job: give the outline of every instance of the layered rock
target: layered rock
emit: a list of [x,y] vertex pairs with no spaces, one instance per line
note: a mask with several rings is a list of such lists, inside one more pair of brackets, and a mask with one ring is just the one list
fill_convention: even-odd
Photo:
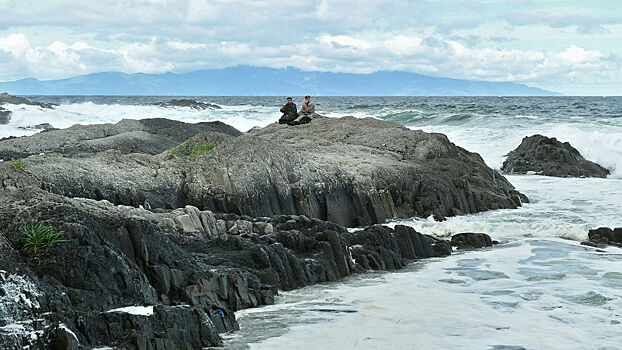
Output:
[[48,109],[52,109],[55,105],[54,104],[31,101],[25,98],[20,97],[11,95],[5,92],[6,93],[0,93],[0,104],[12,104],[19,105],[21,104],[38,106],[44,108]]
[[116,150],[123,154],[130,153],[158,154],[176,146],[194,135],[206,133],[216,133],[233,136],[238,136],[242,133],[232,127],[221,122],[205,122],[190,124],[172,120],[158,118],[154,119],[130,120],[123,120],[115,124],[83,125],[75,125],[69,128],[60,130],[53,130],[25,137],[0,140],[0,159],[15,159],[43,153],[54,152],[69,155],[100,152],[106,150]]
[[527,200],[502,176],[487,166],[479,155],[465,150],[451,143],[445,135],[407,129],[397,123],[368,118],[343,117],[338,119],[325,118],[294,128],[278,125],[271,125],[230,140],[203,156],[187,170],[187,195],[189,203],[202,208],[223,212],[232,212],[253,216],[270,216],[280,214],[302,214],[352,227],[377,223],[396,217],[427,217],[432,215],[441,220],[445,217],[502,208],[515,208]]
[[198,110],[215,109],[221,109],[223,108],[215,104],[202,102],[189,99],[173,99],[166,102],[160,102],[150,104],[155,106],[168,108],[175,107],[187,107]]
[[[7,157],[51,150],[57,147],[63,153],[28,157],[26,171],[16,172],[7,165],[0,164],[0,179],[7,186],[44,188],[58,194],[108,200],[116,204],[141,205],[151,208],[172,208],[187,204],[218,212],[229,212],[256,217],[280,215],[301,214],[351,227],[380,223],[392,218],[427,217],[431,215],[440,220],[445,217],[502,208],[515,208],[527,200],[500,174],[486,166],[480,156],[456,146],[443,135],[410,130],[398,124],[374,119],[324,118],[296,128],[274,125],[237,137],[228,137],[221,132],[198,135],[187,143],[159,155],[136,154],[124,155],[125,151],[140,149],[147,152],[160,150],[168,145],[150,134],[147,142],[129,149],[114,137],[91,138],[73,145],[66,145],[66,139],[59,136],[68,130],[51,131],[43,134],[0,142],[0,153]],[[99,133],[108,127],[165,123],[160,120],[122,122],[113,126],[79,127]],[[193,156],[177,150],[191,151],[209,141],[215,148]],[[118,150],[69,157],[64,156],[104,148],[114,148]],[[184,124],[183,128],[211,128],[212,124],[204,125]]]
[[584,159],[580,152],[573,147],[567,142],[562,143],[555,138],[550,138],[540,135],[535,135],[523,138],[521,144],[514,150],[507,154],[507,159],[503,162],[502,171],[507,174],[524,174],[531,172],[541,175],[561,177],[596,177],[605,178],[610,172],[605,168],[591,161]]
[[[302,216],[278,216],[270,218],[252,218],[229,214],[215,214],[192,207],[157,213],[137,208],[113,205],[106,201],[62,197],[37,189],[2,189],[0,193],[0,341],[0,347],[9,349],[27,346],[48,349],[59,343],[68,344],[65,348],[105,346],[116,346],[133,349],[154,348],[166,343],[166,348],[197,348],[220,345],[218,333],[238,329],[233,311],[272,303],[278,289],[287,290],[321,282],[331,281],[370,269],[400,269],[409,260],[450,254],[449,242],[423,235],[408,227],[398,226],[393,229],[378,225],[352,233],[336,224]],[[33,222],[42,222],[62,230],[64,240],[37,254],[24,246],[18,229]]]

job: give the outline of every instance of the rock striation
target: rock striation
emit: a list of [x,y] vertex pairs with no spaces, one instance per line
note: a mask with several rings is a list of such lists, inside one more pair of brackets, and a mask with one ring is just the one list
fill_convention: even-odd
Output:
[[168,108],[175,107],[188,107],[196,110],[217,109],[221,109],[223,108],[215,104],[202,102],[189,99],[173,99],[166,102],[160,102],[152,103],[151,105]]
[[587,160],[573,147],[567,142],[562,143],[555,138],[550,138],[540,135],[535,135],[523,138],[521,144],[514,150],[507,154],[507,159],[503,162],[502,171],[506,174],[525,174],[529,172],[534,172],[540,175],[560,177],[597,177],[604,178],[610,174],[609,170],[593,162]]
[[0,94],[0,104],[12,104],[19,105],[21,104],[38,106],[42,108],[51,109],[56,105],[54,104],[37,102],[28,100],[28,99],[16,96],[11,95],[5,92]]
[[[31,156],[27,159],[25,171],[16,172],[7,165],[0,164],[0,178],[4,186],[43,188],[51,192],[66,196],[105,199],[115,204],[172,209],[189,203],[201,209],[256,217],[297,214],[337,223],[343,226],[354,227],[381,223],[388,219],[433,216],[439,220],[451,216],[504,208],[515,208],[528,200],[502,176],[488,167],[478,154],[467,151],[453,144],[443,135],[410,130],[398,124],[369,118],[324,118],[296,128],[273,125],[236,137],[234,132],[223,131],[197,135],[181,146],[157,155],[144,154],[162,150],[166,144],[159,137],[167,128],[159,127],[147,135],[144,143],[132,141],[129,145],[115,136],[105,137],[107,128],[118,128],[119,124],[52,131],[30,137],[0,141],[0,154],[4,159],[58,149],[58,153]],[[200,148],[208,142],[216,147],[195,157],[176,150]],[[91,129],[98,134],[68,145],[66,135],[86,133]],[[120,122],[124,126],[133,124],[142,128],[144,123],[165,124],[162,120]],[[180,123],[179,128],[213,129],[212,124],[198,125]],[[123,154],[142,150],[143,154]]]

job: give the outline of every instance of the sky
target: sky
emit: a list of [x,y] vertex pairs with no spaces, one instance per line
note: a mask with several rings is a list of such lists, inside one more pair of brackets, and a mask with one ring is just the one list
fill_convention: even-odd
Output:
[[513,0],[420,0],[412,1],[390,0],[294,0],[284,1],[262,0],[235,1],[221,0],[85,0],[75,1],[53,0],[0,0],[0,82],[32,77],[43,80],[107,71],[134,73],[190,72],[194,70],[242,65],[262,66],[276,68],[295,67],[303,70],[360,73],[388,70],[406,71],[441,77],[522,83],[570,95],[622,95],[622,0]]

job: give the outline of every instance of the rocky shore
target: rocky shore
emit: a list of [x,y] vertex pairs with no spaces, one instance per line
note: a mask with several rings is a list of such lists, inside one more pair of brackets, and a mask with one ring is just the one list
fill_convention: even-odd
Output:
[[[527,200],[503,176],[486,166],[479,155],[455,146],[443,135],[413,131],[388,121],[348,118],[324,118],[307,125],[293,127],[273,125],[244,134],[221,123],[188,124],[162,119],[125,121],[112,125],[78,126],[0,142],[0,234],[0,348],[78,349],[104,346],[134,349],[198,349],[222,344],[218,334],[238,329],[233,311],[272,303],[278,290],[289,290],[372,270],[400,269],[410,260],[450,255],[452,242],[419,233],[407,226],[380,226],[386,219],[433,215],[439,221],[445,217],[502,208],[515,208]],[[37,250],[24,239],[24,233],[34,230],[35,223],[58,235],[55,243]],[[461,249],[491,246],[490,236],[467,232],[451,241]]]

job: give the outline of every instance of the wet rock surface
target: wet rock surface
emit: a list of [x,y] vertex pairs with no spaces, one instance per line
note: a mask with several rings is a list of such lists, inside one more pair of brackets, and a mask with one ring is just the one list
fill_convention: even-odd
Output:
[[8,124],[11,118],[11,111],[5,109],[1,107],[0,108],[0,125],[7,124]]
[[598,247],[603,247],[609,245],[617,246],[618,247],[622,247],[622,227],[616,228],[601,227],[596,229],[592,229],[588,231],[588,241],[582,242],[583,245]]
[[474,249],[488,247],[490,247],[494,244],[491,238],[488,234],[482,233],[472,233],[462,233],[456,234],[451,237],[451,245],[456,247],[459,249]]
[[48,103],[42,103],[28,100],[28,99],[16,96],[11,95],[5,92],[6,93],[0,93],[0,104],[12,104],[19,105],[21,104],[38,106],[47,109],[51,109],[56,105]]
[[[451,254],[449,242],[421,234],[406,226],[387,227],[376,225],[351,233],[343,227],[330,222],[295,215],[257,218],[203,211],[191,206],[159,213],[137,208],[113,205],[106,201],[64,197],[36,189],[2,189],[0,193],[0,277],[0,347],[10,349],[26,346],[51,349],[55,343],[80,344],[80,348],[106,345],[133,349],[158,348],[159,344],[168,344],[166,348],[197,348],[220,345],[221,341],[217,334],[238,329],[233,311],[273,303],[277,289],[288,290],[326,281],[334,281],[357,272],[400,269],[410,260]],[[34,220],[62,229],[64,240],[37,254],[24,247],[18,230]]]
[[215,109],[221,109],[223,108],[215,104],[197,101],[190,99],[173,99],[166,102],[160,102],[150,104],[155,106],[168,108],[175,107],[187,107],[198,110]]
[[579,152],[567,142],[561,142],[554,138],[550,138],[540,135],[535,135],[523,138],[521,144],[514,150],[507,154],[507,159],[503,162],[502,171],[507,174],[524,174],[531,172],[541,175],[560,177],[596,177],[605,178],[610,173],[609,170],[595,163],[585,159]]

